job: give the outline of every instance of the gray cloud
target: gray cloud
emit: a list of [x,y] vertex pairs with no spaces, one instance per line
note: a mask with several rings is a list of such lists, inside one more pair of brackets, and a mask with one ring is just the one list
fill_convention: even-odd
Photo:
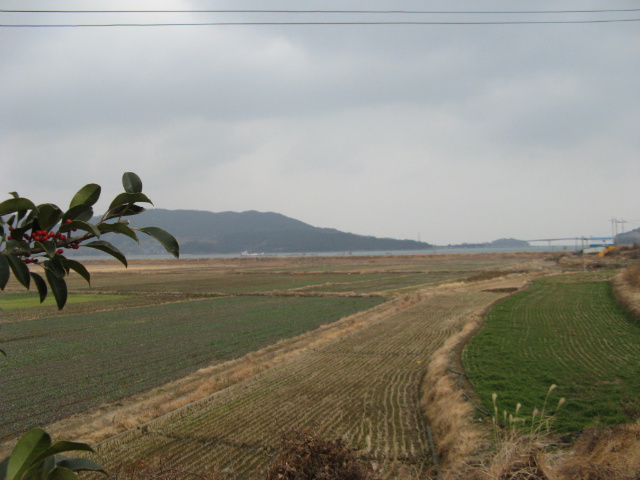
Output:
[[[596,25],[430,26],[282,26],[67,29],[0,29],[0,149],[4,156],[1,188],[64,203],[83,183],[100,182],[106,193],[117,191],[122,171],[137,171],[158,208],[205,208],[212,211],[253,209],[277,211],[315,225],[380,236],[417,238],[440,244],[491,240],[506,236],[529,238],[607,233],[610,216],[640,217],[634,204],[638,163],[640,45],[637,23]],[[153,8],[205,8],[198,2],[162,2]],[[549,3],[547,8],[589,8],[576,2]],[[425,8],[422,3],[407,1],[393,8]],[[482,8],[513,9],[511,3],[495,2]],[[475,3],[460,3],[459,9],[478,9]],[[332,8],[325,3],[306,8]],[[136,9],[136,2],[120,6]],[[335,8],[350,8],[341,1]]]

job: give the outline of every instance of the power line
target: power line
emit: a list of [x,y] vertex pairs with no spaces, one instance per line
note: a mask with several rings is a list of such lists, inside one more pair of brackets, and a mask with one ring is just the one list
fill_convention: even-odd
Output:
[[558,10],[502,11],[437,11],[431,10],[427,11],[421,10],[271,10],[161,10],[8,10],[0,9],[0,13],[65,13],[82,14],[105,13],[278,13],[295,14],[299,13],[310,14],[320,14],[324,13],[339,14],[466,14],[553,14],[558,13],[562,14],[573,13],[607,13],[638,12],[640,9],[611,9],[589,10]]
[[632,19],[587,20],[529,21],[498,21],[466,22],[462,21],[450,22],[424,21],[391,21],[367,22],[361,21],[339,22],[238,22],[214,22],[192,23],[137,23],[89,24],[0,24],[0,28],[28,28],[51,27],[165,27],[188,26],[262,26],[268,25],[285,26],[289,25],[293,26],[298,25],[306,26],[315,25],[512,25],[535,24],[584,24],[632,22],[640,22],[640,18],[634,18]]
[[[431,15],[507,15],[574,14],[596,14],[640,12],[640,9],[605,9],[583,10],[551,10],[477,11],[399,10],[247,10],[240,9],[192,10],[5,10],[0,10],[4,14],[83,14],[87,15],[100,14],[160,14],[164,13],[181,14],[244,14],[317,15],[327,14],[336,15],[402,15],[406,16]],[[152,27],[193,26],[278,25],[471,25],[511,25],[534,24],[576,24],[601,23],[638,22],[640,18],[598,18],[594,19],[570,20],[514,20],[450,21],[404,20],[364,21],[359,20],[345,21],[234,21],[200,22],[106,23],[68,23],[60,24],[48,23],[0,24],[0,27],[27,28],[50,27]]]

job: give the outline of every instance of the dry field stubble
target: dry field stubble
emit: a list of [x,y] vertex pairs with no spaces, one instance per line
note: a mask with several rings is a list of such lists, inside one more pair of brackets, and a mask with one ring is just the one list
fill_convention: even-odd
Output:
[[480,291],[507,285],[508,279],[500,278],[492,283],[456,284],[426,290],[422,293],[402,298],[387,315],[364,321],[361,328],[247,380],[102,445],[101,450],[114,465],[125,463],[133,458],[151,459],[161,451],[186,470],[205,472],[209,469],[230,469],[244,478],[263,472],[273,452],[280,432],[294,427],[305,428],[318,425],[321,431],[333,436],[340,435],[359,448],[377,465],[385,478],[425,478],[433,469],[427,431],[421,413],[419,385],[426,372],[430,357],[448,337],[460,330],[470,316],[504,294],[499,287],[492,292]]
[[[141,396],[130,403],[146,413],[138,418],[130,411],[114,411],[106,407],[95,413],[100,422],[107,421],[121,429],[146,420],[150,411],[155,416],[223,388],[236,381],[245,386],[275,374],[279,367],[273,367],[284,360],[285,369],[299,361],[294,357],[303,352],[302,358],[324,348],[321,344],[346,334],[345,339],[355,336],[354,350],[362,349],[357,336],[363,326],[383,323],[389,327],[394,321],[404,325],[406,320],[397,320],[404,315],[411,317],[421,335],[425,335],[424,330],[430,330],[425,338],[415,333],[414,338],[422,338],[419,348],[423,359],[413,364],[405,349],[407,342],[414,339],[395,340],[394,348],[386,344],[392,341],[383,328],[371,329],[378,332],[380,342],[366,358],[365,366],[344,359],[353,356],[352,352],[335,365],[322,358],[301,374],[292,373],[299,379],[309,377],[319,380],[320,371],[331,370],[330,378],[338,378],[332,388],[340,392],[329,395],[323,388],[312,403],[302,401],[299,396],[310,397],[306,392],[317,390],[317,380],[306,386],[294,385],[275,386],[266,388],[277,396],[266,409],[260,410],[265,402],[251,403],[250,411],[256,409],[263,413],[257,415],[261,433],[257,440],[236,442],[236,433],[239,427],[245,433],[251,429],[237,425],[248,418],[246,411],[238,417],[229,416],[228,420],[237,423],[232,427],[222,425],[219,434],[212,433],[209,427],[203,438],[199,432],[193,442],[208,444],[210,448],[220,450],[224,444],[235,445],[237,452],[220,457],[212,463],[230,461],[234,466],[237,458],[243,458],[248,451],[261,450],[260,459],[242,463],[244,467],[264,465],[264,453],[271,451],[273,440],[285,425],[308,425],[322,422],[326,431],[337,432],[358,443],[376,461],[385,465],[385,476],[392,477],[401,473],[408,478],[425,474],[431,467],[425,440],[424,425],[420,422],[418,385],[425,371],[427,358],[447,336],[461,328],[464,318],[490,298],[496,298],[500,293],[473,293],[483,298],[480,304],[461,302],[462,311],[443,313],[435,304],[425,308],[434,308],[435,315],[416,314],[414,303],[446,298],[445,291],[452,288],[441,283],[437,290],[427,289],[423,295],[401,296],[384,315],[355,316],[305,338],[297,338],[290,346],[286,341],[278,348],[251,355],[229,365],[229,370],[212,367],[213,372],[202,371],[192,377],[158,390],[143,401]],[[141,292],[154,298],[153,302],[188,300],[188,279],[191,275],[200,276],[226,277],[230,274],[240,276],[250,281],[257,275],[307,275],[311,273],[322,275],[345,273],[354,276],[345,281],[352,282],[357,291],[359,275],[365,274],[396,275],[423,273],[446,270],[474,274],[479,270],[504,269],[518,270],[537,255],[509,255],[503,258],[487,255],[469,256],[459,255],[454,258],[418,257],[369,257],[354,259],[345,258],[317,259],[238,259],[219,261],[180,261],[179,265],[162,261],[147,263],[133,262],[123,282],[122,268],[100,262],[89,268],[98,274],[97,288],[105,287],[105,291],[113,291],[113,285],[144,284],[150,278],[156,279],[164,277],[165,283],[177,278],[178,289],[174,298],[153,291],[158,282],[148,282]],[[368,389],[382,388],[383,393],[377,393],[381,403],[367,402],[366,398],[356,401],[356,417],[361,416],[360,426],[344,426],[353,420],[352,406],[341,406],[345,392],[350,402]],[[61,423],[57,431],[66,436],[74,428],[79,428],[78,433],[88,433],[87,430],[101,430],[95,424],[83,421],[81,416],[75,423],[76,427]],[[373,385],[364,388],[353,388],[349,382],[361,382],[368,374],[384,372],[388,372]],[[221,398],[233,398],[232,404],[245,404],[232,396],[233,386],[209,397],[205,404]],[[299,403],[308,406],[292,416],[288,407]],[[399,366],[387,360],[401,358],[409,363]],[[478,290],[475,284],[460,284],[463,290]],[[180,411],[178,419],[196,407],[192,406]],[[163,425],[172,425],[171,415],[163,420]],[[218,414],[230,408],[229,404],[216,409]],[[154,446],[150,452],[142,448],[143,455],[153,455]],[[142,443],[147,442],[152,435],[145,434]],[[329,291],[322,293],[330,296],[338,293]],[[273,295],[287,292],[272,290]],[[315,411],[316,405],[322,405],[322,410]],[[460,307],[460,297],[453,302]],[[348,385],[340,384],[343,376]],[[265,373],[250,377],[266,369]],[[143,430],[135,430],[134,437]],[[414,290],[425,290],[418,285]],[[380,353],[390,348],[386,355]],[[102,431],[103,436],[112,432]],[[77,290],[85,288],[77,284]],[[335,412],[343,412],[335,418]],[[179,463],[189,462],[183,458]],[[292,375],[284,372],[289,379]],[[369,434],[362,433],[368,428]],[[389,285],[387,279],[382,284]],[[258,395],[255,391],[250,397]],[[461,278],[454,275],[450,278]]]
[[151,458],[160,452],[175,459],[177,465],[187,470],[205,472],[212,468],[231,468],[244,479],[265,469],[274,450],[278,433],[294,427],[309,428],[318,423],[321,432],[333,436],[342,436],[366,453],[369,459],[381,466],[384,478],[424,478],[433,467],[426,429],[421,412],[419,386],[430,356],[451,334],[460,329],[468,314],[496,298],[498,294],[478,292],[449,294],[443,293],[429,297],[407,308],[251,378],[197,403],[148,424],[142,428],[103,444],[99,450],[114,466],[137,458]]

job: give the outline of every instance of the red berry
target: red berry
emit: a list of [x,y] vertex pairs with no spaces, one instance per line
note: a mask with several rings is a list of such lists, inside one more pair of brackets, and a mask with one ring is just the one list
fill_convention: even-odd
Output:
[[63,249],[59,249],[55,252],[58,254],[62,254],[64,252]]
[[74,249],[79,249],[79,245],[77,244],[73,244],[72,247]]
[[27,240],[29,240],[29,238],[30,238],[28,234],[24,234],[24,238]]
[[69,224],[70,223],[73,221],[71,219],[67,219],[65,223]]
[[15,228],[16,227],[10,226],[8,227],[9,231],[13,231]]
[[7,237],[8,240],[12,240],[13,238],[11,235]]
[[31,263],[31,259],[27,258],[25,260],[24,258],[24,262],[25,264],[29,264]]

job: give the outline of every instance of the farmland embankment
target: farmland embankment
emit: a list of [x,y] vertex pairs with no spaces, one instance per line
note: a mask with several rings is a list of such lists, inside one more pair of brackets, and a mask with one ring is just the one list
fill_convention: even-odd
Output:
[[620,305],[633,316],[636,321],[640,321],[640,265],[632,265],[619,272],[612,280],[613,293]]

